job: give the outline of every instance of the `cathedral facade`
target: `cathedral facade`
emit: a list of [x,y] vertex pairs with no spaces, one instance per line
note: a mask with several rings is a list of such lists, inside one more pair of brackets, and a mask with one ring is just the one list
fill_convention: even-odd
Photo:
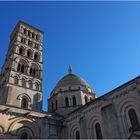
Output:
[[97,98],[94,91],[86,81],[79,76],[72,73],[72,68],[68,67],[68,74],[66,75],[60,80],[52,91],[48,100],[48,112],[42,111],[42,86],[43,76],[42,78],[43,66],[42,59],[43,31],[40,30],[22,21],[19,21],[10,36],[10,42],[4,65],[3,65],[0,76],[0,138],[7,139],[78,139],[119,139],[123,138],[127,139],[140,138],[140,78],[139,76],[100,97]]

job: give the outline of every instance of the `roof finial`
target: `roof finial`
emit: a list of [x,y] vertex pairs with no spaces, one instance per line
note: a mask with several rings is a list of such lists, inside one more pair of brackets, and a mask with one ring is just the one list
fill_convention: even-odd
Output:
[[69,66],[68,71],[69,74],[72,74],[72,70],[71,66]]

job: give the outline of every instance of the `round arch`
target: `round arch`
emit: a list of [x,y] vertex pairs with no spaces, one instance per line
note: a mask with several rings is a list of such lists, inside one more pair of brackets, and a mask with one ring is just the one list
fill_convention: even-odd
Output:
[[21,100],[23,96],[27,97],[30,103],[31,101],[31,99],[29,95],[25,93],[23,93],[17,96],[18,101],[19,100]]
[[38,52],[34,52],[34,60],[39,61],[40,61],[40,56],[42,55]]
[[119,123],[120,130],[121,130],[124,135],[123,137],[129,137],[130,134],[129,129],[131,127],[131,123],[129,117],[128,118],[128,113],[129,109],[133,109],[135,110],[138,117],[139,118],[140,118],[140,114],[136,111],[139,110],[140,110],[140,107],[137,106],[140,105],[140,100],[137,98],[133,97],[129,97],[129,98],[126,99],[126,98],[122,100],[120,104],[119,105],[117,112],[117,116],[120,116]]
[[71,125],[70,130],[71,130],[70,133],[70,137],[71,139],[75,139],[76,137],[76,133],[78,130],[80,134],[80,128],[78,123],[75,123]]
[[22,126],[24,127],[19,128],[16,133],[16,134],[19,139],[29,139],[34,138],[34,135],[32,130],[28,127],[26,126]]
[[28,67],[29,67],[28,63],[30,63],[24,58],[25,59],[18,57],[16,59],[15,57],[15,61],[14,68],[15,70],[20,72],[23,73],[27,73],[28,71]]
[[28,82],[28,88],[33,88],[33,80],[32,79],[28,79],[27,84]]
[[17,74],[12,74],[11,77],[14,78],[15,76],[19,78],[17,79],[20,79],[20,76]]
[[32,64],[31,62],[29,66],[31,69],[32,65],[34,68],[34,66],[38,68],[38,70],[41,70],[41,68],[39,64],[32,62]]
[[14,61],[18,63],[21,61],[25,63],[24,64],[28,65],[29,63],[29,62],[25,57],[24,59],[19,56],[15,58]]
[[[102,124],[102,121],[100,113],[97,113],[97,112],[89,118],[87,124],[88,132],[87,130],[88,134],[88,138],[91,139],[95,139],[95,135],[96,133],[94,127],[95,129],[95,124],[98,123],[102,126],[103,122]],[[103,131],[103,128],[102,129]],[[103,132],[102,133],[103,135]]]
[[31,63],[29,67],[30,69],[29,73],[31,76],[40,77],[40,76],[41,72],[40,74],[41,66],[40,68],[39,64],[35,63]]
[[[29,130],[28,132],[31,134],[32,133],[33,138],[39,138],[41,132],[40,128],[36,122],[32,120],[25,118],[20,118],[18,119],[11,123],[11,124],[8,129],[8,132],[13,134],[14,135],[18,135],[19,137],[20,133],[18,133],[22,131],[20,130],[25,130],[26,128],[26,131]],[[16,131],[15,129],[16,127]]]
[[40,82],[36,81],[34,83],[34,89],[39,91],[41,88]]
[[26,53],[25,52],[25,47],[22,45],[18,45],[16,51],[18,53],[20,53],[20,49],[21,47],[23,51],[22,54]]
[[32,58],[33,56],[33,50],[29,48],[29,49],[26,50],[26,53],[27,57]]

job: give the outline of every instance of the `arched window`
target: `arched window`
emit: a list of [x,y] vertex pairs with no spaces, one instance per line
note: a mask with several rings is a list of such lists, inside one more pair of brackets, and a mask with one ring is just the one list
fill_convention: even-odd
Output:
[[36,36],[37,41],[39,38],[38,33]]
[[36,81],[35,83],[35,88],[38,92],[39,90],[39,85]]
[[21,69],[21,65],[19,64],[18,63],[17,71],[20,71]]
[[37,46],[36,42],[34,45],[34,48],[38,47]]
[[90,96],[90,101],[92,101],[92,98]]
[[22,96],[21,107],[26,108],[28,108],[28,101],[27,97],[23,97]]
[[76,131],[76,139],[80,139],[80,135],[79,131]]
[[32,68],[30,70],[30,75],[33,76],[37,76],[37,70]]
[[65,106],[68,107],[69,105],[69,101],[67,96],[65,99]]
[[39,44],[35,43],[34,48],[39,49]]
[[38,60],[38,53],[35,53],[34,58],[36,60]]
[[76,103],[76,97],[74,95],[72,99],[73,101],[73,106],[74,106],[78,105]]
[[32,38],[36,37],[35,36],[34,32],[33,34],[32,32]]
[[28,137],[27,132],[26,134],[25,132],[21,134],[20,139],[28,139]]
[[32,71],[33,71],[31,67],[30,69],[30,75],[32,75]]
[[22,44],[24,42],[24,38],[22,36],[21,40]]
[[23,54],[23,48],[19,48],[19,54]]
[[30,89],[32,89],[33,85],[32,81],[30,80],[29,79],[28,84]]
[[40,75],[39,69],[38,66],[39,65],[33,64],[32,65],[30,68],[29,74],[32,76],[39,77]]
[[22,37],[21,40],[22,43],[26,43],[26,39]]
[[102,139],[102,135],[101,128],[99,123],[96,123],[95,125],[96,137],[98,139]]
[[24,73],[24,65],[21,65],[21,72]]
[[57,99],[55,102],[55,107],[57,111]]
[[25,36],[27,31],[25,28],[24,31]]
[[19,81],[17,76],[15,76],[14,79],[14,84],[18,84]]
[[88,103],[88,99],[86,95],[85,98],[85,104]]
[[36,74],[36,70],[34,68],[33,70],[33,76],[37,75]]
[[31,32],[29,30],[28,32],[28,36],[30,36]]
[[29,49],[27,52],[27,57],[31,58],[31,51]]
[[136,131],[140,130],[140,125],[138,120],[137,115],[134,109],[130,108],[132,109],[129,109],[128,113],[130,121],[132,126],[132,130],[135,131]]
[[51,104],[52,108],[52,113],[54,110],[54,103],[52,102]]
[[26,82],[24,78],[22,78],[22,86],[25,87],[26,87]]
[[28,45],[30,45],[30,40],[28,40]]
[[19,63],[17,67],[17,71],[22,73],[26,73],[26,66],[25,65],[21,63],[22,64]]
[[37,48],[37,43],[35,43],[34,46],[34,48]]
[[30,74],[31,76],[33,71],[31,67],[30,69]]

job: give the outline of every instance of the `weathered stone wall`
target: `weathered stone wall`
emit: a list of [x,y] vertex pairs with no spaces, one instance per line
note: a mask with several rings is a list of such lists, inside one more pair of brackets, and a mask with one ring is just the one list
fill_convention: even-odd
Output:
[[137,116],[139,121],[140,121],[140,77],[139,77],[131,81],[103,96],[98,98],[94,101],[93,101],[89,104],[84,106],[80,109],[69,115],[69,117],[65,119],[64,125],[66,126],[65,130],[65,134],[64,138],[76,138],[76,131],[80,131],[80,137],[83,138],[87,138],[92,139],[97,138],[96,133],[95,127],[96,123],[99,123],[101,127],[102,137],[105,138],[134,138],[139,138],[140,136],[140,130],[136,132],[130,132],[130,129],[132,125],[130,121],[130,119],[128,115],[128,110],[132,108],[135,110]]

